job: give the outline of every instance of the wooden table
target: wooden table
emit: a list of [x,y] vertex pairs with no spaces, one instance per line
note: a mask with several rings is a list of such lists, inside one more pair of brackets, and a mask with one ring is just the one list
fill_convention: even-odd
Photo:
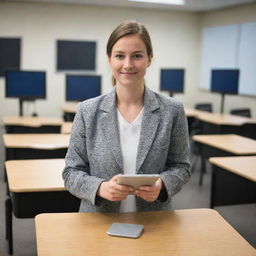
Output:
[[65,164],[63,159],[45,159],[43,160],[18,160],[8,161],[5,163],[7,172],[9,191],[9,195],[6,200],[6,233],[9,244],[9,251],[11,254],[13,250],[12,227],[12,212],[16,218],[34,218],[38,213],[53,212],[65,212],[78,211],[80,200],[69,193],[64,187],[64,183],[62,177],[62,173]]
[[205,163],[204,159],[207,159],[211,157],[224,156],[233,156],[235,155],[240,156],[245,155],[243,156],[250,155],[256,155],[256,140],[255,140],[237,135],[233,134],[225,134],[215,135],[209,134],[211,135],[196,135],[192,136],[193,140],[200,144],[200,153],[202,165],[200,172],[200,179],[199,184],[202,184],[203,173],[205,172]]
[[64,120],[67,121],[73,121],[75,114],[77,110],[78,103],[72,102],[74,103],[67,103],[62,106],[61,105],[61,109],[64,113]]
[[[167,211],[113,214],[93,213],[75,213],[53,214],[41,214],[35,217],[36,228],[37,250],[38,256],[68,256],[73,255],[80,256],[96,256],[100,255],[109,256],[117,255],[128,256],[139,256],[144,255],[151,256],[161,256],[165,255],[182,256],[221,256],[225,255],[232,256],[256,256],[256,250],[231,227],[215,210],[207,209],[193,209],[189,210],[183,210]],[[140,238],[136,239],[113,237],[107,235],[106,232],[113,222],[135,223],[144,225],[144,232]]]
[[215,206],[229,205],[251,203],[256,203],[256,156],[237,156],[235,157],[213,157],[209,159],[209,163],[213,164],[213,168],[211,192],[211,200],[210,205],[212,209]]
[[63,122],[61,129],[61,133],[64,134],[70,134],[72,129],[72,126],[73,122]]
[[69,144],[70,135],[66,134],[4,134],[3,137],[4,145],[6,149],[6,160],[28,159],[53,158],[64,158]]
[[255,134],[256,126],[256,119],[234,115],[224,114],[215,113],[203,112],[204,113],[197,114],[196,117],[202,123],[201,128],[202,126],[202,134],[233,134],[233,133],[247,137],[251,138],[256,139],[256,132]]
[[21,116],[23,117],[17,116],[7,116],[3,117],[3,122],[7,133],[60,133],[61,126],[63,122],[64,121],[60,118],[52,117],[37,117]]

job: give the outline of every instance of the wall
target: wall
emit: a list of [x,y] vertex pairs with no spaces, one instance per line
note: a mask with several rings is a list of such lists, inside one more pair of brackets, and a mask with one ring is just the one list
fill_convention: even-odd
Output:
[[[256,22],[256,3],[253,4],[245,5],[237,7],[212,12],[208,12],[201,15],[201,29],[208,27],[221,26],[235,24],[240,24],[250,22]],[[256,97],[227,95],[225,97],[225,112],[229,112],[230,109],[234,108],[247,107],[251,108],[253,117],[256,118]],[[199,97],[206,99],[214,104],[214,110],[218,112],[219,110],[220,112],[221,96],[218,94],[212,94],[208,92],[203,92],[201,89],[198,93]]]
[[[55,41],[59,39],[90,40],[97,40],[97,74],[103,75],[103,93],[108,92],[112,86],[111,83],[111,74],[107,62],[105,51],[106,43],[109,35],[116,26],[124,20],[135,19],[143,23],[149,30],[154,48],[154,59],[152,64],[148,71],[146,79],[148,86],[154,90],[158,91],[159,83],[160,67],[186,67],[186,84],[187,92],[191,92],[192,84],[196,84],[197,80],[199,55],[198,48],[200,31],[198,15],[189,13],[181,13],[161,11],[154,11],[139,9],[111,8],[107,8],[88,6],[74,5],[33,4],[25,3],[0,3],[0,36],[20,36],[22,39],[22,46],[21,69],[35,69],[47,71],[47,100],[37,100],[35,105],[38,113],[43,116],[61,116],[60,106],[64,103],[65,72],[56,72],[55,54],[56,56]],[[18,115],[18,99],[4,99],[4,79],[0,79],[0,100],[3,104],[4,108],[0,107],[0,117],[6,115]],[[179,97],[186,103],[190,101],[189,93]],[[31,110],[31,104],[25,105],[25,114],[30,114]]]
[[[256,5],[251,5],[203,14],[184,12],[158,11],[139,9],[95,7],[94,6],[20,3],[0,3],[0,37],[22,37],[21,69],[47,70],[47,100],[37,100],[35,104],[25,104],[25,114],[29,115],[34,105],[40,116],[61,116],[60,106],[65,103],[65,73],[56,71],[56,65],[55,60],[57,39],[92,40],[97,40],[97,73],[102,75],[103,87],[103,94],[111,89],[111,75],[105,52],[105,46],[109,35],[117,24],[125,20],[135,19],[143,23],[148,29],[152,39],[154,50],[154,60],[146,75],[147,86],[159,92],[159,82],[160,68],[185,67],[186,71],[185,84],[185,94],[175,96],[187,106],[191,107],[197,102],[209,101],[213,103],[215,111],[219,111],[220,99],[219,95],[214,95],[199,89],[199,73],[201,29],[208,26],[216,26],[256,20]],[[0,119],[6,115],[18,115],[18,99],[4,99],[4,79],[0,77]],[[256,115],[255,98],[231,96],[226,99],[227,106],[225,111],[234,106],[247,106],[252,108],[254,116]]]

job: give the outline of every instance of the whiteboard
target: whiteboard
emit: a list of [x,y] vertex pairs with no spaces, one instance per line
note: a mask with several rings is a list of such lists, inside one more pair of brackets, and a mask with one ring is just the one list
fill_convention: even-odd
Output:
[[201,62],[200,69],[200,88],[210,90],[211,84],[211,70],[214,69],[230,68],[228,69],[237,68],[240,70],[239,88],[239,94],[250,95],[256,95],[256,22],[250,23],[238,24],[216,27],[211,27],[203,29],[202,36]]
[[246,23],[241,25],[241,35],[240,46],[238,54],[238,58],[239,62],[238,65],[240,69],[239,90],[239,94],[253,95],[256,96],[256,22],[252,23]]

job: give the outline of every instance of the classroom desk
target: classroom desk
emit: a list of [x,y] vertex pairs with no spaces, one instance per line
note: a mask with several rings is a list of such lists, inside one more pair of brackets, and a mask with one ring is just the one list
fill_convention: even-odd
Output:
[[256,132],[255,134],[256,126],[256,119],[245,117],[233,115],[225,114],[213,113],[206,112],[198,114],[197,113],[196,118],[201,121],[202,134],[236,134],[251,138],[256,139]]
[[66,121],[68,122],[63,122],[62,126],[61,127],[61,133],[64,134],[70,134],[72,129],[72,126],[73,122],[70,122]]
[[234,157],[213,157],[208,160],[213,166],[210,206],[212,208],[215,206],[230,205],[239,204],[256,203],[256,156],[238,156]]
[[233,156],[235,155],[240,156],[245,155],[243,156],[250,155],[256,155],[256,140],[233,134],[223,134],[215,135],[211,134],[209,135],[196,135],[192,136],[193,140],[200,144],[200,154],[202,161],[202,168],[201,168],[199,184],[202,184],[203,173],[205,172],[205,163],[204,159],[207,159],[211,157],[224,156]]
[[53,212],[69,212],[73,211],[77,212],[79,208],[80,200],[69,193],[64,187],[64,183],[62,177],[62,171],[65,164],[64,159],[46,159],[42,160],[14,160],[5,162],[6,167],[10,197],[7,197],[6,202],[6,234],[9,244],[9,251],[11,254],[13,250],[12,227],[12,212],[16,218],[34,218],[38,213]]
[[5,116],[7,117],[3,117],[3,122],[7,133],[60,133],[61,126],[63,122],[64,121],[60,118],[50,117],[37,117],[21,116],[23,117],[15,116]]
[[6,149],[6,160],[31,159],[37,159],[44,158],[42,159],[51,158],[64,158],[69,144],[69,140],[70,136],[69,134],[4,134],[3,137],[4,145]]
[[[81,256],[96,256],[100,255],[109,256],[119,255],[126,256],[161,256],[165,255],[182,256],[221,256],[225,255],[234,256],[256,256],[256,250],[214,210],[208,209],[191,209],[185,210],[150,212],[105,214],[101,213],[74,213],[52,214],[41,214],[35,217],[37,248],[38,256],[68,256],[72,255]],[[119,222],[140,224],[144,225],[144,231],[140,237],[136,239],[113,237],[105,234],[113,222]]]
[[75,102],[71,103],[67,103],[62,106],[61,105],[61,110],[62,110],[64,114],[63,116],[65,121],[70,121],[72,122],[75,116],[76,111],[77,109],[78,103],[74,103]]

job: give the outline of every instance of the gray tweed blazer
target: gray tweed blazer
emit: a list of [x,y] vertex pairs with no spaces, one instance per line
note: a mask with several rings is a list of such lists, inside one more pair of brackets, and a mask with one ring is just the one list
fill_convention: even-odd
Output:
[[[63,171],[63,178],[65,183],[65,187],[74,195],[81,199],[80,212],[119,212],[120,202],[111,202],[96,195],[98,188],[102,182],[108,180],[113,176],[122,173],[123,167],[116,107],[116,93],[114,88],[110,93],[91,99],[85,101],[79,104],[73,125],[68,151],[65,159],[66,165]],[[139,174],[160,174],[165,186],[167,192],[164,200],[159,199],[154,202],[146,202],[140,198],[136,198],[137,211],[166,210],[171,208],[171,199],[182,187],[190,179],[189,147],[187,121],[182,104],[174,99],[156,93],[145,87],[144,100],[144,108],[136,164],[136,172]]]

